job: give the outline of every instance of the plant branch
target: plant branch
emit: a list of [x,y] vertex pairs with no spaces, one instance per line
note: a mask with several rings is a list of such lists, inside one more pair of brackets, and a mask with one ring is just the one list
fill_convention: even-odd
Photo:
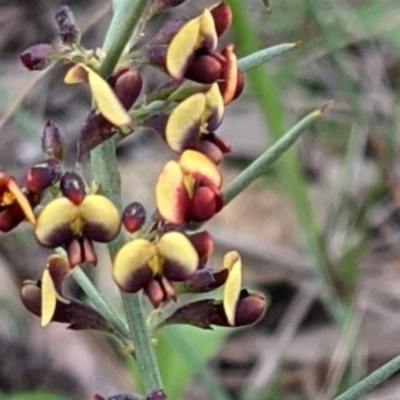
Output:
[[335,400],[354,400],[361,399],[365,395],[370,392],[379,385],[385,381],[395,373],[400,370],[400,354],[372,373],[366,377],[358,383],[334,399]]
[[[143,383],[146,392],[161,388],[162,384],[152,344],[148,332],[144,314],[142,310],[141,300],[138,294],[126,294],[121,292],[125,312],[130,332],[130,337],[133,343],[137,362],[142,375]],[[114,14],[103,47],[106,54],[105,60],[100,68],[100,75],[105,78],[113,71],[118,62],[136,27],[147,4],[145,0],[114,0],[113,7]],[[92,169],[94,177],[99,183],[101,192],[109,198],[121,210],[121,181],[115,152],[116,140],[111,139],[92,151],[91,156]],[[117,252],[126,242],[121,232],[114,241],[109,244],[109,251],[112,260]]]

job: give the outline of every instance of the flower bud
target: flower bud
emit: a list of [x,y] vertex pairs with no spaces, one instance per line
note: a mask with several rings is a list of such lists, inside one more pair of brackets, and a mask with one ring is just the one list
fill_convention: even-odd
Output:
[[224,34],[231,24],[232,20],[232,13],[231,9],[228,4],[222,2],[210,9],[211,14],[214,20],[215,27],[218,37]]
[[83,181],[81,177],[76,173],[72,171],[68,171],[63,175],[61,179],[60,186],[62,194],[66,197],[73,203],[77,205],[81,204],[85,196],[85,186]]
[[40,163],[36,164],[28,170],[26,177],[26,185],[29,191],[35,194],[39,194],[43,191],[56,183],[60,180],[62,172],[60,163],[56,158],[51,158]]
[[214,56],[205,54],[207,55],[201,55],[195,58],[189,65],[185,73],[185,78],[201,83],[206,84],[211,84],[217,81],[221,75],[222,67],[221,62]]
[[142,204],[138,202],[133,202],[127,206],[123,212],[122,219],[125,228],[128,232],[133,233],[139,230],[143,225],[146,219],[146,211]]
[[137,71],[126,67],[117,72],[115,78],[115,83],[111,85],[117,97],[125,109],[129,110],[136,101],[140,94],[142,89],[143,83],[141,76]]
[[55,158],[59,160],[63,160],[64,146],[64,142],[62,137],[60,131],[59,127],[51,121],[49,120],[46,124],[43,130],[41,137],[41,143],[43,152],[50,158]]
[[147,394],[146,399],[147,400],[168,400],[167,396],[166,395],[162,389],[156,389]]
[[111,138],[117,131],[113,129],[113,125],[101,114],[99,114],[93,109],[88,116],[82,128],[78,138],[77,145],[77,160],[81,161],[83,157],[93,149],[105,141]]
[[49,66],[53,61],[57,60],[58,56],[58,53],[54,47],[48,44],[38,44],[31,47],[26,50],[20,55],[20,59],[23,65],[29,70],[43,70]]
[[55,15],[55,20],[57,24],[59,31],[59,35],[63,43],[68,45],[76,43],[79,43],[80,39],[80,32],[77,26],[72,12],[69,7],[64,5],[60,7],[57,11]]

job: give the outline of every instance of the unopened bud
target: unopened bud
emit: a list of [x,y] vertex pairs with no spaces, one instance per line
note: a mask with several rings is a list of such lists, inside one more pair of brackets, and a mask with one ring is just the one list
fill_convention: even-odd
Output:
[[48,121],[46,124],[42,133],[41,139],[42,149],[45,154],[46,155],[51,158],[55,158],[59,160],[63,160],[64,147],[64,143],[58,126],[51,121]]
[[59,181],[61,177],[62,171],[61,165],[59,161],[55,158],[51,158],[40,163],[36,164],[28,170],[26,177],[26,185],[28,189],[31,193],[38,194],[45,190]]
[[139,230],[143,225],[146,219],[146,211],[142,204],[138,202],[133,202],[127,206],[123,212],[122,219],[125,228],[128,232],[133,233]]
[[135,70],[129,68],[125,68],[118,72],[115,78],[115,84],[113,85],[113,89],[117,97],[126,110],[129,110],[136,101],[140,94],[142,89],[143,83],[142,79],[139,73]]
[[31,47],[26,50],[20,55],[20,59],[23,65],[29,70],[43,70],[49,66],[52,62],[58,59],[58,53],[54,47],[48,44],[38,44]]
[[59,30],[59,34],[61,41],[65,44],[70,44],[79,43],[80,39],[80,32],[77,26],[72,12],[68,6],[61,6],[57,11],[55,15],[55,19]]
[[85,196],[85,186],[83,181],[81,177],[76,173],[72,171],[68,171],[63,175],[61,179],[60,186],[62,194],[66,197],[72,202],[77,205],[81,204]]
[[154,390],[147,394],[146,399],[147,400],[168,400],[167,396],[166,395],[162,389],[157,389],[159,390]]

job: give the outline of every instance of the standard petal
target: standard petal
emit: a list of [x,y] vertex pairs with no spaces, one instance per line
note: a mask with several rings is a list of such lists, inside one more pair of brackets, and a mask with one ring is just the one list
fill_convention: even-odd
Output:
[[194,247],[186,236],[179,232],[168,232],[162,236],[156,245],[158,253],[159,253],[164,261],[163,271],[163,275],[167,278],[173,281],[182,281],[190,277],[197,270],[199,263],[199,257]]
[[70,274],[71,270],[70,266],[68,262],[67,258],[57,254],[54,254],[48,257],[47,262],[46,268],[48,271],[53,282],[56,292],[61,294],[61,290],[62,284],[66,277]]
[[191,150],[186,150],[181,156],[178,162],[181,167],[185,173],[190,174],[197,180],[202,181],[205,185],[210,186],[216,188],[220,188],[222,184],[222,177],[221,173],[215,164],[207,157],[203,154],[197,151]]
[[224,99],[223,99],[219,88],[218,83],[214,83],[211,87],[206,94],[206,111],[203,117],[208,124],[207,126],[209,131],[211,132],[216,130],[222,122],[224,114]]
[[118,210],[112,202],[104,196],[98,195],[87,195],[79,207],[79,212],[80,216],[84,222],[84,225],[82,233],[83,236],[95,241],[105,243],[114,239],[117,235],[121,226],[121,218]]
[[183,77],[186,69],[196,49],[199,40],[200,24],[199,18],[195,18],[186,23],[177,33],[169,44],[166,56],[166,68],[171,77],[177,80],[181,80]]
[[153,276],[153,272],[148,264],[152,258],[156,257],[156,250],[154,245],[150,242],[144,239],[136,239],[127,244],[120,249],[115,258],[113,268],[113,277],[115,282],[123,291],[131,293],[136,292],[145,287],[151,280]]
[[201,41],[204,45],[210,52],[215,51],[218,43],[218,39],[215,22],[210,10],[205,9],[203,13],[199,18],[200,22],[200,33]]
[[171,149],[177,152],[181,152],[186,148],[200,138],[200,129],[202,122],[202,116],[206,106],[206,96],[202,93],[197,93],[185,99],[175,107],[168,119],[165,130],[165,137],[167,142]]
[[240,296],[241,286],[241,262],[240,255],[235,251],[231,251],[226,254],[224,258],[223,266],[229,270],[229,274],[224,287],[223,298],[223,306],[226,316],[228,322],[231,326],[235,326],[235,317],[237,305]]
[[54,314],[56,308],[57,298],[57,293],[52,278],[48,269],[46,268],[43,273],[42,277],[41,288],[41,326],[44,327],[50,323]]
[[131,118],[109,85],[102,77],[92,70],[88,69],[88,78],[91,91],[98,108],[103,116],[117,127],[128,125],[131,121]]
[[62,197],[52,201],[43,209],[38,218],[35,229],[35,235],[40,244],[46,247],[53,248],[60,246],[71,239],[74,234],[71,225],[78,220],[78,207],[66,198]]
[[158,179],[156,186],[156,202],[158,210],[163,219],[174,224],[182,224],[185,220],[185,216],[189,203],[189,199],[187,191],[184,184],[184,176],[180,166],[176,161],[169,161],[164,167]]

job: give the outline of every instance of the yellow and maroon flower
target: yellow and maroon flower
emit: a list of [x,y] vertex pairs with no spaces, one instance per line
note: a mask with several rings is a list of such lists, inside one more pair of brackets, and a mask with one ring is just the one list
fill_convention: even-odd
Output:
[[24,220],[26,219],[33,225],[35,225],[36,221],[28,195],[24,194],[23,190],[19,187],[14,178],[4,173],[0,173],[0,231],[7,232],[11,230]]
[[86,329],[94,329],[109,332],[111,331],[105,319],[94,309],[79,301],[65,297],[62,293],[62,285],[65,279],[69,276],[71,269],[66,258],[55,254],[49,257],[47,261],[47,265],[39,282],[28,280],[24,281],[21,290],[21,299],[25,307],[32,313],[41,317],[41,324],[43,327],[52,322],[69,323],[69,329],[77,330]]
[[241,289],[241,260],[239,255],[236,251],[231,251],[226,254],[224,258],[224,269],[220,271],[217,281],[213,282],[206,280],[202,282],[198,281],[192,288],[197,292],[203,292],[217,288],[224,282],[223,300],[206,299],[190,303],[178,309],[170,316],[163,321],[158,328],[166,325],[175,324],[187,324],[199,327],[205,329],[211,329],[211,325],[239,327],[252,324],[258,321],[264,314],[266,307],[266,303],[265,296],[259,293],[250,293],[245,289]]
[[95,194],[86,195],[82,179],[75,172],[66,172],[61,180],[61,190],[64,196],[56,199],[47,204],[41,212],[38,218],[35,230],[36,237],[40,244],[49,248],[55,248],[59,246],[65,246],[68,255],[69,263],[72,267],[84,262],[96,265],[97,259],[93,247],[92,241],[105,243],[114,239],[120,230],[121,222],[119,212],[112,202],[103,196]]
[[175,294],[172,286],[170,282],[183,281],[189,278],[197,269],[199,265],[199,257],[197,251],[186,236],[180,232],[172,231],[163,234],[159,237],[152,241],[142,238],[134,240],[128,243],[120,249],[115,258],[113,266],[113,276],[114,280],[121,290],[131,293],[144,289],[150,300],[156,309],[163,302],[171,298],[175,298]]
[[158,210],[162,218],[166,221],[175,224],[182,224],[186,222],[202,222],[208,220],[221,210],[223,205],[220,190],[222,183],[222,177],[220,171],[214,163],[202,153],[191,150],[186,150],[180,157],[178,161],[169,161],[164,167],[158,179],[156,186],[156,202]]
[[216,135],[214,131],[219,127],[222,122],[224,114],[224,101],[217,83],[213,83],[205,92],[196,93],[189,96],[183,100],[168,114],[163,114],[151,117],[144,122],[145,126],[153,129],[160,134],[172,150],[179,154],[188,149],[196,150],[203,153],[215,163],[218,164],[222,159],[224,154],[230,152],[230,145],[224,140]]
[[209,9],[205,9],[201,15],[186,22],[178,21],[171,22],[161,29],[147,46],[148,50],[148,62],[161,68],[175,80],[189,79],[206,84],[210,84],[222,79],[233,78],[227,71],[234,67],[237,71],[236,58],[228,57],[225,49],[222,53],[217,53],[218,38],[229,28],[232,18],[230,7],[225,3],[220,3]]

